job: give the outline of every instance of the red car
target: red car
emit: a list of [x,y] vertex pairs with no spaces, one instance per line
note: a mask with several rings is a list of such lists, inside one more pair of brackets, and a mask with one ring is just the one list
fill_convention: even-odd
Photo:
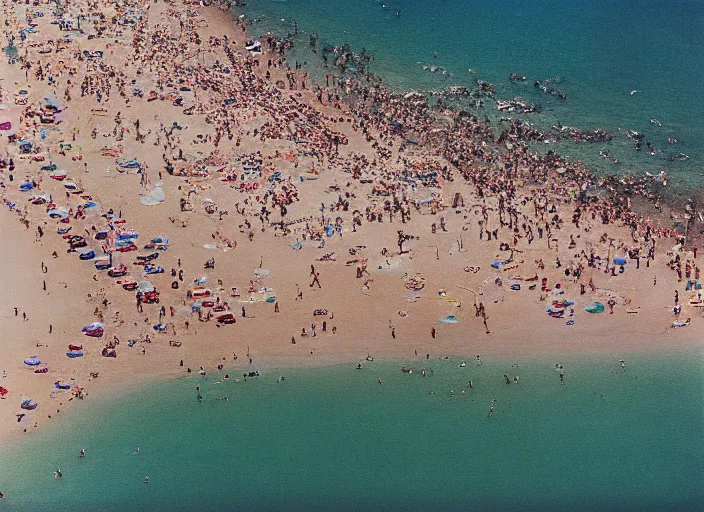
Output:
[[126,246],[120,247],[116,249],[119,252],[129,252],[138,250],[138,247],[135,245],[130,245]]

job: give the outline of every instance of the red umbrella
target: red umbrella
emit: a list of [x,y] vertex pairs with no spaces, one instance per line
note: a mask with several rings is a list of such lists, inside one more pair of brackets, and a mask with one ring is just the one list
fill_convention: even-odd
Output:
[[0,386],[0,396],[4,397],[8,392],[9,391],[5,388]]

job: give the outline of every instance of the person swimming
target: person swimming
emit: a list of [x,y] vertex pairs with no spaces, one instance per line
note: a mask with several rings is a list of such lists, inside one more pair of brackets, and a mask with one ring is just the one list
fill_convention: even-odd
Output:
[[85,456],[85,450],[83,447],[80,451],[79,456],[79,458],[84,458]]

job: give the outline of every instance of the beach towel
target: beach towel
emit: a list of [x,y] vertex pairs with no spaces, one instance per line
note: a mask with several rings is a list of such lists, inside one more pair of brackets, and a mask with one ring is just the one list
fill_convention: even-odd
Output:
[[9,122],[0,123],[0,131],[7,131],[11,130],[12,126],[11,122],[7,121]]
[[136,158],[134,158],[126,161],[122,161],[116,160],[116,164],[118,167],[125,168],[137,168],[141,167]]

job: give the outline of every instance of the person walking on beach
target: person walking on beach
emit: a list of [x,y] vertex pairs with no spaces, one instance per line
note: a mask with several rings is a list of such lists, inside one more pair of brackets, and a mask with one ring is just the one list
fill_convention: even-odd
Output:
[[[316,283],[320,289],[322,287],[319,280],[319,272],[316,272],[312,275],[314,276],[313,279],[312,283],[310,285],[311,289]],[[299,296],[301,295],[299,292]]]

